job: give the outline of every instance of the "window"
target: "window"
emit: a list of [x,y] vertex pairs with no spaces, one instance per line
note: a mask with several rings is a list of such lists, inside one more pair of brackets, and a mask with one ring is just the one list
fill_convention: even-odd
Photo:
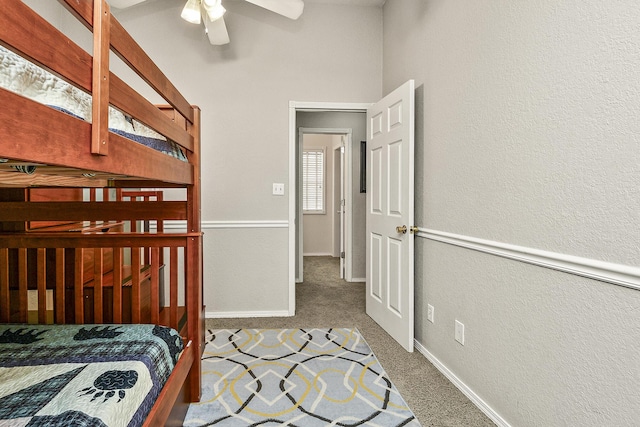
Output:
[[303,169],[302,173],[303,177],[303,213],[324,214],[325,210],[324,190],[325,186],[325,170],[324,166],[325,160],[325,153],[324,148],[305,148],[303,151]]

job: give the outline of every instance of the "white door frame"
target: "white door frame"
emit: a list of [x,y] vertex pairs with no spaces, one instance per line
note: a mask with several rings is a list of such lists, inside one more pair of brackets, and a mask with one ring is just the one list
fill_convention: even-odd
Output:
[[[340,262],[340,278],[345,280],[346,260],[346,255],[347,250],[346,245],[346,237],[348,232],[352,234],[352,230],[347,228],[346,223],[346,202],[347,194],[352,196],[352,192],[346,192],[346,185],[347,181],[346,176],[347,173],[352,174],[351,170],[352,164],[347,169],[346,154],[347,146],[351,147],[352,141],[352,134],[350,135],[341,135],[341,143],[333,153],[337,152],[340,163],[339,168],[339,200],[337,208],[334,206],[334,238],[335,234],[336,222],[338,231],[338,255]],[[352,252],[349,252],[349,261],[351,270],[353,261]],[[335,176],[336,167],[334,166],[334,180]],[[336,221],[335,213],[339,213]],[[334,155],[334,164],[335,166],[335,153]],[[334,181],[334,192],[336,185]],[[334,202],[336,197],[334,193]]]
[[[348,128],[299,128],[298,130],[300,149],[301,153],[304,135],[312,134],[335,135],[346,136],[347,142],[345,146],[345,152],[343,166],[344,168],[343,175],[346,175],[346,187],[351,189],[351,155],[352,129]],[[349,191],[345,198],[345,210],[347,211],[346,230],[340,233],[344,234],[345,242],[344,250],[349,256],[345,258],[347,275],[345,280],[350,281],[352,276],[351,244],[352,216],[352,195]],[[304,239],[303,234],[303,227],[300,227],[298,235],[298,244],[299,250],[297,262],[300,267],[303,267],[303,245]],[[302,181],[299,175],[294,182],[297,182],[298,194],[302,194]],[[296,211],[298,218],[303,218],[302,203],[298,203]],[[296,283],[303,282],[303,272],[301,268],[296,279]],[[302,171],[302,155],[298,156],[299,167],[298,170]],[[333,146],[330,154],[333,155]],[[325,184],[325,192],[327,187]],[[341,279],[343,277],[341,272]],[[341,260],[341,266],[343,265]]]
[[[360,112],[365,113],[372,103],[342,103],[320,102],[305,102],[289,101],[289,108],[289,209],[289,278],[289,316],[295,316],[295,300],[296,278],[295,270],[296,262],[296,220],[298,216],[296,201],[296,163],[298,160],[296,156],[297,125],[296,120],[296,114],[298,111],[305,112],[325,112],[329,111],[346,112]],[[347,227],[351,231],[352,217],[352,209],[349,208],[347,218]],[[350,153],[352,144],[347,144],[347,155],[344,161],[351,162]],[[350,188],[351,174],[347,172],[347,187]],[[349,191],[347,197],[347,203],[351,203],[352,195]],[[348,238],[350,239],[349,233],[346,233]],[[334,133],[345,133],[343,132],[331,132]],[[302,253],[302,246],[299,251]],[[350,271],[346,272],[349,276]]]

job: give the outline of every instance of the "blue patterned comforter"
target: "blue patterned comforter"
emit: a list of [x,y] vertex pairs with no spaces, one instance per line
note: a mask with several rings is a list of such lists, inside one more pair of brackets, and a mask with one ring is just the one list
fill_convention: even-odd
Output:
[[170,374],[183,348],[179,334],[173,329],[151,325],[0,325],[0,426],[141,426]]

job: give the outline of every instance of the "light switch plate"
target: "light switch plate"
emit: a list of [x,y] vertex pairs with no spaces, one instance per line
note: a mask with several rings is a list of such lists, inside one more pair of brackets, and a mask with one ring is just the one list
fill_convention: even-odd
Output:
[[428,304],[427,307],[427,320],[431,322],[432,323],[434,323],[434,307],[430,304]]
[[284,184],[282,183],[273,183],[273,195],[284,195]]

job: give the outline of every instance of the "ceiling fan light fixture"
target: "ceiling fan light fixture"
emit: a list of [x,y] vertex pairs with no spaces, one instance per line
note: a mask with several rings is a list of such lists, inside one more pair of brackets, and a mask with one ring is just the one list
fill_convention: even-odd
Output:
[[220,0],[203,0],[203,6],[206,11],[210,21],[212,22],[217,20],[221,18],[226,13],[226,9],[222,5]]
[[181,18],[188,22],[195,24],[200,24],[201,20],[201,14],[200,9],[199,0],[188,0],[183,9],[181,14]]

